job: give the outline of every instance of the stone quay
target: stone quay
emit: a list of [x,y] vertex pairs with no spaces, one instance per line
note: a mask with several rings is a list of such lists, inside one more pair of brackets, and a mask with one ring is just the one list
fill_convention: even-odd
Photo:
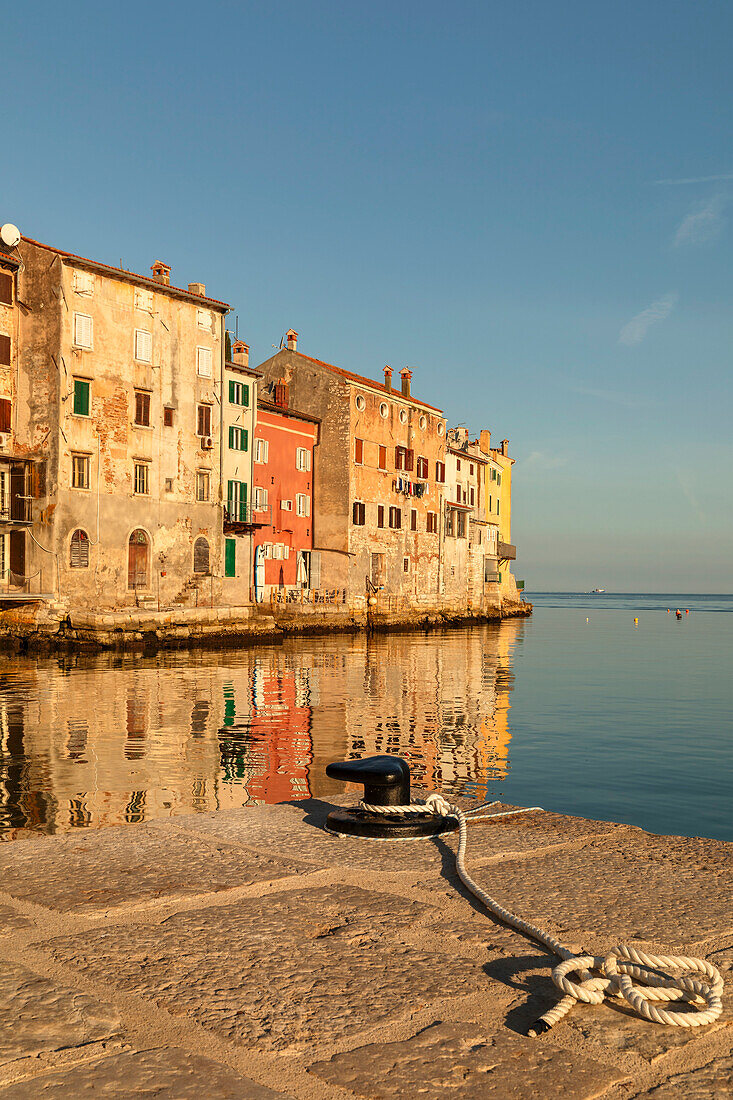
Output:
[[[280,1100],[530,1097],[720,1100],[733,1094],[733,882],[733,843],[657,835],[626,825],[599,822],[542,811],[470,826],[467,865],[477,882],[510,909],[560,937],[574,949],[600,953],[629,941],[650,952],[690,954],[708,959],[722,972],[726,985],[723,1015],[699,1030],[659,1026],[633,1017],[617,1002],[577,1007],[548,1034],[528,1039],[527,1028],[559,997],[549,975],[555,957],[486,916],[455,877],[455,833],[432,839],[394,842],[333,837],[322,829],[330,804],[311,800],[187,816],[61,836],[21,838],[0,846],[0,950],[4,959],[0,981],[0,1100],[89,1096]],[[335,800],[346,806],[357,800],[352,793]]]

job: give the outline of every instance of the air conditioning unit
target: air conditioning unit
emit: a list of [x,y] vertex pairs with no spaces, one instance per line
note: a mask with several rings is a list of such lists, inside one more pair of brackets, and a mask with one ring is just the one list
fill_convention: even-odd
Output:
[[213,447],[213,437],[201,437],[201,450],[211,450]]

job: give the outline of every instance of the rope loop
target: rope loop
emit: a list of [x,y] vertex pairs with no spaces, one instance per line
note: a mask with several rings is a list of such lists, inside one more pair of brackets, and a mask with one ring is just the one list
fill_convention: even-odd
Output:
[[[722,1013],[723,979],[718,969],[706,960],[694,957],[652,955],[626,944],[616,946],[604,956],[577,955],[549,934],[505,909],[479,886],[466,871],[465,860],[468,823],[534,811],[542,808],[534,807],[476,816],[477,812],[497,803],[484,803],[466,812],[448,802],[442,795],[433,792],[424,802],[401,806],[377,806],[360,802],[359,808],[375,814],[420,814],[431,813],[457,818],[459,825],[459,839],[456,857],[456,870],[461,881],[492,915],[547,948],[563,960],[552,971],[553,982],[563,995],[560,1001],[540,1018],[529,1032],[532,1037],[548,1030],[558,1022],[578,1003],[601,1004],[605,998],[613,996],[623,999],[637,1015],[652,1022],[689,1028],[703,1026],[716,1020]],[[688,1011],[666,1010],[653,1002],[687,1001]]]

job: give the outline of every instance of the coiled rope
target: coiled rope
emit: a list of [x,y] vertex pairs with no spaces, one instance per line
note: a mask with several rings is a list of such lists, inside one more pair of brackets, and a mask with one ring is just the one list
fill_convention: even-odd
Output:
[[[485,803],[465,812],[438,794],[430,794],[424,803],[414,803],[407,806],[381,806],[359,803],[359,808],[372,813],[410,815],[428,812],[457,819],[459,826],[459,841],[456,856],[456,869],[461,882],[498,919],[547,948],[562,960],[552,971],[552,980],[564,996],[529,1029],[528,1034],[534,1038],[559,1023],[576,1003],[601,1004],[606,997],[622,997],[637,1015],[652,1022],[687,1028],[699,1027],[714,1022],[722,1012],[723,979],[718,969],[705,960],[693,957],[652,955],[625,944],[614,947],[605,956],[577,955],[552,936],[504,908],[475,882],[467,872],[465,862],[468,823],[540,810],[536,807],[477,816],[479,811],[497,803]],[[653,1002],[687,1001],[694,1011],[668,1011]],[[680,971],[674,977],[664,971]],[[577,972],[576,981],[568,976]]]

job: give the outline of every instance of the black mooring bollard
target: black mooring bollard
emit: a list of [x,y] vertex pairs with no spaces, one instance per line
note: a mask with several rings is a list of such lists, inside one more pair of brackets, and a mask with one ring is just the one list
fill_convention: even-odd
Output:
[[[331,831],[352,835],[377,838],[392,838],[430,836],[457,829],[456,818],[442,816],[427,809],[423,812],[406,815],[372,813],[357,806],[332,811],[328,816],[326,826]],[[410,804],[410,773],[408,763],[401,758],[389,756],[377,756],[358,760],[334,762],[327,766],[326,773],[330,778],[364,785],[364,803],[376,806],[402,806]]]

